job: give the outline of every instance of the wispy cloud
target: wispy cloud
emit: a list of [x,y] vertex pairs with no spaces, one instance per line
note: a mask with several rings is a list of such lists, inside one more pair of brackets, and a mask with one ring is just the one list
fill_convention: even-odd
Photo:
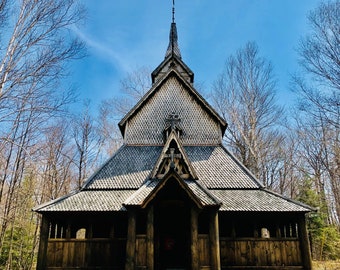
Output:
[[130,66],[127,62],[125,56],[124,58],[124,53],[118,51],[114,49],[112,44],[107,44],[107,42],[99,40],[89,35],[82,31],[78,28],[74,27],[72,30],[81,40],[85,42],[86,46],[101,58],[113,64],[118,71],[122,73],[126,73],[130,71]]

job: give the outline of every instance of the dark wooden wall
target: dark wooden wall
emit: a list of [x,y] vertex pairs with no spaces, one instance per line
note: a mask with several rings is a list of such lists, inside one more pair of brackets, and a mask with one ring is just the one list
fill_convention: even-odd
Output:
[[126,239],[91,239],[81,240],[73,239],[69,240],[61,239],[51,239],[48,241],[47,254],[47,262],[46,269],[92,269],[100,267],[100,269],[124,269],[125,261],[125,253]]
[[[303,220],[297,220],[297,223],[290,221],[284,224],[281,219],[280,224],[271,227],[271,233],[269,238],[262,238],[259,234],[258,226],[253,226],[248,222],[244,223],[246,228],[240,228],[234,218],[229,222],[220,222],[220,236],[216,238],[219,243],[220,256],[219,269],[311,269],[307,249],[308,241],[303,240],[307,237]],[[52,222],[44,227],[49,238],[44,240],[46,244],[40,246],[46,248],[46,256],[42,256],[43,260],[37,269],[117,269],[122,270],[126,267],[127,243],[126,225],[111,223],[111,225],[102,221],[107,229],[105,234],[99,233],[104,231],[97,225],[88,226],[83,239],[75,238],[77,230],[68,225],[56,225]],[[212,242],[211,234],[203,221],[199,220],[198,232],[196,241],[197,245],[195,269],[206,270],[216,269],[211,250]],[[153,261],[148,246],[150,240],[147,233],[141,233],[137,230],[133,247],[133,269],[150,269]],[[202,216],[203,220],[207,220],[210,215]],[[157,249],[157,244],[153,247]]]
[[[302,263],[299,240],[297,239],[236,239],[220,238],[221,269],[234,269],[243,267],[256,269],[270,267],[280,269],[286,268],[293,269],[302,269]],[[91,239],[84,240],[72,239],[68,240],[62,239],[50,239],[48,242],[47,255],[47,269],[67,269],[84,268],[88,269],[100,267],[102,269],[124,269],[125,259],[126,239]],[[200,269],[212,269],[210,265],[210,251],[209,236],[200,234],[198,237],[199,263]],[[146,235],[136,235],[136,269],[147,269],[146,239]]]
[[302,264],[300,246],[298,239],[240,239],[230,240],[223,238],[220,241],[221,263],[223,269],[232,269],[236,267],[253,267],[254,269],[258,269],[258,267],[270,267],[274,268],[293,267],[302,268]]

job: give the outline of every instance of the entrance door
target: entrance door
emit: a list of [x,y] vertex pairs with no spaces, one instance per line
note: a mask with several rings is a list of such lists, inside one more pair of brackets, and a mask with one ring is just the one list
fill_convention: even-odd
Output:
[[158,241],[158,256],[156,264],[160,270],[171,269],[190,269],[190,233],[189,229],[190,219],[189,211],[183,202],[173,201],[171,202],[162,202],[161,206],[158,209],[158,216],[156,230]]

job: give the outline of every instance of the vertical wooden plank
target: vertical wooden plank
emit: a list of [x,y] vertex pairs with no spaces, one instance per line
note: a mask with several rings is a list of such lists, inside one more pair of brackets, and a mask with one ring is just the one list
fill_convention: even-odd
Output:
[[303,214],[304,215],[301,214],[298,219],[298,232],[300,244],[300,246],[302,261],[305,270],[306,269],[312,269],[312,263],[310,247],[307,229],[305,219],[305,215]]
[[53,266],[55,265],[55,243],[53,242],[48,242],[48,246],[46,255],[48,259],[47,260],[46,267]]
[[199,234],[201,235],[198,235],[199,256],[199,264],[201,268],[204,266],[210,266],[210,246],[209,239],[208,235],[204,234]]
[[154,270],[154,207],[152,206],[148,209],[147,216],[147,266],[149,270]]
[[[236,249],[236,243],[233,239],[233,241],[226,241],[226,259],[227,264],[236,265],[237,264]],[[229,265],[225,265],[227,266]]]
[[297,254],[297,260],[299,263],[300,264],[303,262],[301,254],[301,246],[299,241],[296,241],[297,247],[298,252],[297,252],[296,256]]
[[237,241],[237,245],[239,260],[242,263],[239,265],[245,266],[246,264],[246,257],[245,255],[246,245],[245,241]]
[[220,239],[220,251],[221,265],[222,269],[224,266],[227,266],[228,259],[227,254],[227,249],[226,240],[224,239]]
[[62,267],[63,261],[63,249],[64,243],[60,241],[58,241],[54,244],[56,244],[55,255],[55,266],[58,267]]
[[198,246],[198,212],[195,206],[194,205],[191,209],[191,255],[191,269],[193,270],[197,270],[199,269],[199,265]]
[[221,269],[220,260],[220,253],[219,238],[219,234],[218,213],[218,208],[210,213],[209,231],[210,245],[211,249],[210,250],[211,265],[212,269],[220,270]]
[[246,254],[247,264],[245,265],[254,265],[253,255],[251,243],[253,241],[247,240],[246,243]]
[[266,247],[266,245],[265,241],[262,241],[262,240],[258,242],[259,249],[258,250],[259,265],[262,266],[267,265]]
[[275,261],[275,265],[278,266],[282,265],[281,262],[280,246],[280,241],[273,241],[274,243],[274,249]]
[[84,267],[90,266],[92,263],[92,259],[90,258],[94,257],[92,255],[91,242],[88,240],[91,240],[93,236],[93,225],[92,220],[89,225],[87,230],[86,231],[86,238],[88,241],[86,242],[85,253],[84,263]]
[[68,262],[69,254],[71,255],[72,251],[71,249],[72,247],[72,243],[68,242],[60,242],[60,251],[62,263],[61,264],[63,268],[65,268],[69,266]]
[[291,240],[289,244],[290,244],[291,255],[290,259],[291,263],[291,265],[295,265],[302,266],[303,264],[302,260],[299,260],[299,258],[301,258],[300,254],[301,250],[300,249],[299,241],[295,240]]
[[135,253],[136,247],[135,249],[136,243],[136,214],[134,209],[129,209],[128,212],[128,230],[127,235],[126,254],[126,264],[125,269],[128,270],[134,270],[135,264]]
[[39,249],[38,254],[37,266],[37,270],[42,270],[46,268],[47,260],[47,250],[48,242],[49,224],[49,220],[43,215],[41,220],[40,231]]
[[75,254],[74,259],[74,265],[72,266],[85,267],[85,252],[86,240],[80,242],[76,242],[75,251],[74,249]]
[[281,241],[280,244],[280,252],[281,258],[280,265],[288,265],[287,260],[287,254],[286,250],[285,241]]
[[292,249],[291,244],[289,241],[286,241],[285,244],[286,251],[287,261],[287,265],[293,265],[292,253]]

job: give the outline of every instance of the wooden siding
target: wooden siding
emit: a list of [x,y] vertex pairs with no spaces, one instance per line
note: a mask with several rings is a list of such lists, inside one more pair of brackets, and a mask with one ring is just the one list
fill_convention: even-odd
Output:
[[147,242],[146,235],[137,235],[136,238],[136,250],[135,254],[136,266],[137,269],[147,269]]
[[124,269],[126,239],[89,239],[83,240],[73,239],[69,240],[63,239],[51,239],[48,241],[47,254],[47,264],[46,269]]
[[278,239],[274,238],[266,239],[257,239],[251,238],[233,239],[221,238],[220,243],[221,263],[222,269],[248,268],[259,269],[263,268],[278,269],[302,269],[302,263],[299,239],[296,238],[288,239]]
[[202,105],[198,104],[176,77],[170,77],[155,93],[148,101],[142,109],[133,117],[127,123],[125,134],[125,142],[128,144],[147,144],[162,145],[164,142],[163,131],[166,126],[166,119],[170,114],[174,113],[178,114],[181,121],[179,125],[183,130],[182,141],[183,145],[188,145],[217,144],[221,142],[222,132],[218,122],[211,117],[204,109]]
[[200,268],[203,269],[210,269],[210,247],[209,236],[205,234],[199,234],[198,237],[198,244],[199,256],[199,260]]
[[[221,269],[303,269],[299,240],[295,238],[287,239],[272,238],[268,239],[242,238],[238,239],[220,238]],[[126,239],[90,239],[84,240],[72,239],[68,240],[64,239],[51,239],[48,241],[47,254],[47,269],[124,269]],[[198,234],[198,243],[199,269],[212,269],[211,265],[209,236],[206,234]],[[147,269],[147,242],[146,235],[136,235],[136,243],[135,264],[136,269]]]

